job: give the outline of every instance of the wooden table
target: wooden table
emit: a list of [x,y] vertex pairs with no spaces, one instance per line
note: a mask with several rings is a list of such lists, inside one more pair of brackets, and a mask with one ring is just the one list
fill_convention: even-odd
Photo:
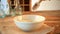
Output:
[[[55,27],[55,29],[51,32],[47,34],[60,34],[60,11],[54,11],[56,12],[52,11],[53,12],[49,11],[44,11],[46,12],[23,12],[23,14],[32,14],[36,15],[34,14],[39,15],[46,17],[45,25],[46,24],[50,26]],[[0,34],[4,34],[4,32],[4,31],[9,28],[6,27],[11,26],[12,29],[13,27],[15,24],[14,24],[12,19],[15,17],[8,17],[1,19],[0,17]],[[15,29],[17,28],[15,27],[14,27]],[[3,32],[1,32],[2,30]]]

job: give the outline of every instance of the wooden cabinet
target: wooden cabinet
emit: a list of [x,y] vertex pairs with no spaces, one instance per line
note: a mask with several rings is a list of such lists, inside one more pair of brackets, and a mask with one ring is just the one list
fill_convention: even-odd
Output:
[[[30,5],[31,3],[30,2],[31,0],[17,0],[17,3],[19,1],[19,5],[22,7],[23,11],[30,11]],[[16,5],[16,0],[8,0],[10,8],[14,9],[14,8]]]

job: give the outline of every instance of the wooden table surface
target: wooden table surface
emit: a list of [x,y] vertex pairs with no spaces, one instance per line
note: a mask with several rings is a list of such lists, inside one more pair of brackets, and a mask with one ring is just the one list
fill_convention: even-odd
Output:
[[[53,31],[47,34],[60,34],[60,11],[43,11],[43,12],[23,12],[23,14],[34,14],[34,15],[40,15],[46,17],[45,25],[46,24],[53,27],[55,27]],[[0,34],[4,34],[4,31],[7,29],[8,26],[12,26],[13,27],[15,24],[12,23],[13,21],[12,20],[14,17],[6,17],[2,19],[0,18]],[[3,32],[1,32],[2,30]],[[9,23],[10,22],[10,23]],[[3,31],[4,30],[4,31]]]

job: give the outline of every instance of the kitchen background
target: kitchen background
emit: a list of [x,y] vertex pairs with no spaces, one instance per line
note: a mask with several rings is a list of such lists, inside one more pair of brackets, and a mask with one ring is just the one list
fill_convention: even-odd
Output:
[[[41,6],[38,9],[34,10],[32,9],[33,6],[32,5],[34,4],[32,2],[36,0],[18,0],[16,1],[16,0],[8,0],[8,3],[10,8],[9,8],[11,12],[14,12],[11,9],[14,9],[16,7],[16,3],[19,1],[18,5],[22,7],[23,14],[37,14],[37,15],[45,16],[46,18],[45,24],[47,24],[48,25],[56,28],[54,28],[54,30],[51,32],[47,34],[60,34],[60,4],[59,3],[60,3],[60,0],[50,0],[49,2],[48,0],[45,1],[42,1]],[[14,27],[14,23],[12,22],[12,19],[13,17],[10,16],[8,17],[7,16],[3,18],[0,18],[0,34],[4,34],[5,33],[4,31],[10,30],[9,29],[7,29],[7,27]],[[38,0],[37,1],[38,1]],[[2,29],[3,29],[3,30]],[[1,31],[2,30],[2,31]],[[16,33],[16,32],[15,33]]]

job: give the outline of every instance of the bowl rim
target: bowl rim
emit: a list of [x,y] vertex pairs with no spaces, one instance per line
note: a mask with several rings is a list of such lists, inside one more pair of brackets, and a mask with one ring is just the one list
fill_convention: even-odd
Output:
[[[39,23],[45,21],[46,19],[44,16],[41,16],[41,15],[34,15],[34,16],[40,16],[40,17],[43,17],[43,20],[39,22],[25,22],[25,23]],[[13,20],[17,22],[20,22],[20,21],[17,20],[17,17],[19,17],[19,16],[16,16],[16,17],[15,16]],[[27,16],[27,15],[23,15],[23,16]],[[33,16],[33,15],[30,15],[30,16]],[[21,23],[24,23],[24,22],[21,22]],[[20,15],[21,16],[21,15]]]

